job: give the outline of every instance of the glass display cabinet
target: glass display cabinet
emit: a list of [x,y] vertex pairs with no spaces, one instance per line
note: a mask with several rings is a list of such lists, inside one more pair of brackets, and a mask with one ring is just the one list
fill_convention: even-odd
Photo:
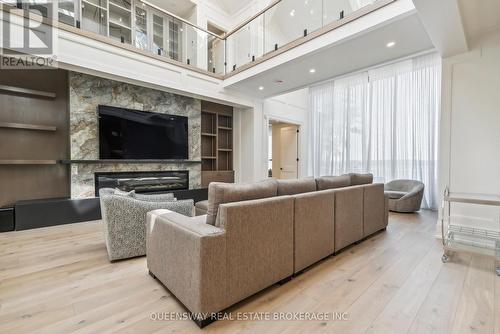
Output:
[[82,29],[88,31],[107,36],[108,32],[108,11],[107,0],[81,0],[81,16],[82,18],[81,23]]
[[109,0],[109,36],[114,39],[127,44],[131,44],[132,38],[132,16],[131,5],[130,1],[124,0]]

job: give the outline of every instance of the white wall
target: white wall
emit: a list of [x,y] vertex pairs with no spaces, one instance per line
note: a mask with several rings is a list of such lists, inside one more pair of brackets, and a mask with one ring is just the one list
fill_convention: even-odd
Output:
[[[298,173],[299,177],[307,176],[307,154],[309,118],[308,115],[308,88],[300,90],[264,100],[264,123],[269,123],[269,120],[275,120],[300,126],[299,127],[299,145],[298,149],[299,153],[299,166]],[[267,148],[264,163],[267,171]],[[267,144],[267,136],[266,138],[265,144]]]
[[303,89],[293,92],[271,98],[261,101],[255,101],[253,109],[235,109],[235,127],[240,134],[240,138],[235,138],[235,147],[240,147],[235,157],[235,169],[238,165],[236,176],[237,182],[244,182],[261,180],[267,177],[268,165],[268,128],[270,120],[281,121],[287,123],[298,125],[300,130],[299,137],[299,177],[307,176],[307,165],[308,111],[308,89]]
[[267,128],[263,130],[263,115],[262,102],[256,101],[253,109],[251,108],[243,109],[235,108],[233,122],[234,132],[233,147],[235,148],[234,155],[235,182],[250,182],[260,180],[266,177],[262,167],[262,152],[268,150],[264,148],[263,136],[267,136]]
[[[441,125],[440,175],[439,179],[441,194],[445,187],[449,186],[451,191],[458,192],[500,194],[500,30],[476,42],[471,52],[445,59],[443,65],[443,103]],[[498,210],[486,209],[482,208],[474,211],[461,207],[457,208],[457,212],[493,220],[498,219]]]

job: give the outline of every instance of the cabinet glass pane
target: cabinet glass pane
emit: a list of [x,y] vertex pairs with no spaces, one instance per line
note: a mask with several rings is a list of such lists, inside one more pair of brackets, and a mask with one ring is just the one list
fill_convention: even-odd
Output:
[[135,11],[135,45],[140,49],[145,50],[149,49],[148,46],[147,23],[147,13],[145,9],[136,6]]
[[182,22],[170,18],[169,23],[169,47],[168,52],[169,58],[174,59],[172,60],[182,61],[181,44],[181,37],[183,34],[184,28]]
[[127,9],[127,2],[123,1],[111,0],[109,3],[109,29],[110,29],[109,33],[110,37],[116,40],[124,43],[131,44],[131,37],[132,33],[131,26],[131,18],[132,14],[130,9],[130,2]]
[[164,18],[158,15],[154,14],[153,15],[153,52],[159,55],[165,55],[164,38]]
[[110,4],[109,8],[110,14],[110,18],[109,16],[110,23],[114,23],[114,24],[123,26],[129,28],[131,27],[131,12],[121,7],[118,7]]
[[107,0],[82,0],[82,5],[84,5],[86,3],[94,5],[102,8],[105,9],[107,8]]
[[102,4],[103,1],[92,0],[93,2],[86,1],[82,1],[82,29],[86,31],[97,33],[103,35],[107,35],[107,10],[94,3],[96,2]]
[[23,1],[25,8],[28,7],[29,11],[37,15],[40,15],[47,18],[51,13],[46,0],[34,0],[26,1],[27,0]]
[[75,0],[59,0],[58,5],[58,18],[59,22],[67,24],[73,26],[75,26]]
[[110,6],[113,5],[115,5],[123,8],[129,10],[131,9],[131,1],[129,0],[110,0]]

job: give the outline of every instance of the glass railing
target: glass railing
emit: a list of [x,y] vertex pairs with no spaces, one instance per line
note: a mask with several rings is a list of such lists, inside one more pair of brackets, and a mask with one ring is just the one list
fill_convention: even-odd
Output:
[[[57,13],[52,14],[60,22],[80,29],[84,31],[98,34],[147,52],[195,67],[201,70],[220,75],[225,75],[225,43],[224,39],[185,20],[169,13],[154,5],[142,0],[57,0]],[[48,0],[22,0],[21,5],[26,9],[46,17],[50,16],[49,4]],[[20,7],[18,1],[13,1],[13,5]]]
[[[253,62],[337,21],[349,18],[354,12],[378,2],[389,2],[389,0],[278,0],[250,20],[224,36],[219,36],[172,14],[144,0],[57,0],[57,18],[59,22],[110,38],[116,41],[165,58],[195,67],[201,70],[220,75],[229,74],[241,67]],[[44,16],[49,15],[47,0],[24,0],[22,6]],[[13,0],[0,0],[5,3],[11,2],[18,6],[20,2]]]
[[227,74],[261,57],[288,45],[293,42],[333,23],[346,18],[353,13],[367,6],[374,4],[378,0],[282,0],[276,2],[251,20],[226,36],[227,56]]

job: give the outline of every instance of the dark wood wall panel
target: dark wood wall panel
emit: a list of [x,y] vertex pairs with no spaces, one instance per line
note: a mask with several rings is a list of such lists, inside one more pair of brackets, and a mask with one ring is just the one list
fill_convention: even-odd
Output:
[[[68,75],[66,71],[60,70],[0,70],[0,124],[4,125],[0,129],[0,182],[2,189],[0,193],[0,207],[12,206],[17,201],[26,200],[65,197],[70,196],[70,171],[68,166],[57,163],[50,164],[50,162],[69,158],[69,114]],[[35,129],[9,128],[8,123],[35,125]],[[55,97],[40,96],[35,91],[31,95],[30,90],[55,93]],[[9,88],[21,88],[23,92],[9,91]],[[18,160],[15,165],[9,165],[10,160]],[[49,128],[36,129],[36,126],[48,126]],[[37,165],[39,159],[41,164]]]

